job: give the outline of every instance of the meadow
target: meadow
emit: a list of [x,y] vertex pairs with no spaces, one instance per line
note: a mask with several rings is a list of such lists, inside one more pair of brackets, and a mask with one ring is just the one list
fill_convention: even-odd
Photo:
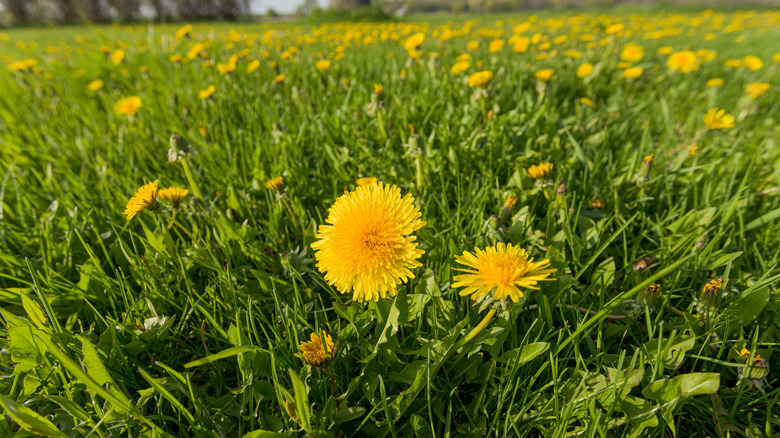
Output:
[[780,252],[779,11],[556,13],[499,17],[422,18],[390,23],[284,23],[100,26],[0,30],[0,407],[0,436],[96,437],[457,436],[725,436],[768,437],[780,434],[778,368]]

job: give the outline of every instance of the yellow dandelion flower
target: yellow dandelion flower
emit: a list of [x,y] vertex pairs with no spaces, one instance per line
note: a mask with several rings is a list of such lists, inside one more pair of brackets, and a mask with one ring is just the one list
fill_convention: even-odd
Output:
[[738,68],[742,66],[742,61],[737,59],[728,59],[724,61],[724,65],[731,68]]
[[188,194],[190,190],[178,187],[170,187],[163,189],[159,190],[157,197],[165,201],[170,202],[176,203],[181,202]]
[[549,260],[535,262],[524,249],[511,244],[497,243],[497,245],[484,250],[476,248],[474,254],[466,251],[461,255],[455,257],[457,262],[472,269],[455,269],[467,274],[454,276],[455,283],[451,286],[455,288],[466,287],[458,294],[462,296],[471,295],[473,300],[477,300],[491,292],[495,300],[510,299],[516,303],[524,295],[520,288],[533,289],[539,289],[536,285],[540,281],[553,280],[549,276],[556,269],[549,269]]
[[692,144],[691,146],[690,144],[689,155],[691,156],[695,156],[698,150],[699,146],[696,144]]
[[589,63],[585,63],[581,65],[577,69],[576,73],[577,77],[581,78],[585,78],[593,72],[594,68],[593,64]]
[[225,75],[233,72],[236,68],[236,64],[231,62],[227,62],[229,63],[217,63],[217,69],[219,73]]
[[579,102],[585,105],[590,107],[594,107],[595,105],[595,103],[590,99],[586,97],[583,97],[579,99]]
[[455,63],[450,70],[452,74],[457,74],[461,73],[469,68],[470,64],[471,64],[470,61],[462,61]]
[[187,54],[187,58],[191,60],[193,60],[197,58],[205,48],[204,44],[200,43],[195,43],[190,49]]
[[9,63],[8,66],[9,70],[14,71],[24,71],[29,69],[37,65],[37,61],[34,59],[27,59]]
[[633,43],[627,43],[624,47],[620,54],[620,58],[626,61],[635,62],[640,61],[643,57],[645,53],[643,47]]
[[158,205],[156,200],[158,193],[158,179],[137,189],[136,193],[131,197],[126,206],[124,213],[128,221],[145,209],[152,211],[156,210]]
[[408,51],[413,51],[417,49],[423,42],[425,38],[425,33],[417,33],[407,38],[403,43],[403,47]]
[[508,196],[503,206],[505,208],[511,210],[513,209],[518,199],[516,196],[512,195]]
[[91,91],[97,91],[101,89],[104,85],[103,81],[99,79],[90,82],[87,86],[87,88]]
[[130,116],[134,116],[138,110],[142,105],[141,97],[135,96],[129,96],[121,99],[113,105],[114,110],[117,114]]
[[198,95],[200,100],[201,99],[207,99],[212,96],[215,92],[215,90],[216,90],[214,85],[209,85],[206,89],[202,90],[200,90]]
[[472,40],[467,43],[467,50],[472,51],[476,51],[479,47],[479,41],[473,40]]
[[117,49],[111,53],[110,58],[113,64],[117,65],[121,64],[125,57],[125,51],[121,49]]
[[186,24],[178,29],[175,34],[175,38],[177,39],[181,39],[188,35],[192,32],[193,28],[194,27],[190,24]]
[[[753,354],[753,362],[747,378],[759,380],[767,376],[770,369],[768,360],[757,353]],[[741,359],[747,364],[748,360],[750,359],[751,351],[745,348],[743,348],[739,353]]]
[[699,67],[699,60],[695,53],[689,50],[676,52],[671,54],[667,61],[667,67],[672,70],[679,71],[682,73],[688,73],[697,70]]
[[248,65],[246,71],[247,73],[251,73],[255,71],[259,68],[260,64],[260,61],[258,60],[252,60]]
[[742,63],[747,69],[752,70],[757,70],[763,67],[763,62],[760,58],[750,55],[743,58]]
[[666,46],[659,48],[657,52],[660,55],[667,55],[673,52],[673,47],[669,46]]
[[723,79],[719,78],[711,78],[713,79],[709,79],[706,83],[706,86],[709,88],[718,87],[722,86],[724,82]]
[[626,78],[630,79],[634,79],[639,77],[641,76],[643,72],[643,68],[641,67],[632,67],[624,70],[623,69],[622,75]]
[[754,83],[756,82],[747,84],[745,89],[745,93],[751,98],[755,99],[761,96],[767,92],[771,87],[769,83]]
[[335,345],[330,335],[324,332],[323,333],[323,337],[325,340],[325,345],[319,335],[312,333],[310,336],[310,341],[304,341],[299,344],[300,353],[296,353],[295,356],[303,359],[308,364],[312,366],[321,366],[333,357],[333,352]]
[[355,182],[356,185],[360,187],[369,185],[374,184],[378,182],[378,179],[375,177],[361,177],[363,178],[358,178]]
[[535,73],[535,77],[540,81],[546,83],[550,81],[554,73],[554,69],[542,69],[544,70],[540,70]]
[[705,123],[710,130],[721,129],[729,129],[735,127],[735,118],[723,109],[710,108],[704,115],[703,119]]
[[182,56],[181,54],[174,54],[169,57],[170,62],[175,63],[177,63],[181,61],[183,57]]
[[425,252],[417,247],[416,237],[411,234],[427,224],[420,220],[420,209],[413,204],[414,198],[409,194],[402,198],[400,188],[380,183],[360,187],[339,197],[329,210],[328,225],[320,225],[317,236],[318,240],[311,245],[314,250],[318,268],[328,283],[335,286],[342,294],[354,291],[354,301],[378,301],[380,297],[396,296],[396,287],[414,276],[411,269],[422,265],[417,260]]
[[286,78],[285,74],[280,74],[276,76],[275,76],[273,80],[274,83],[279,84],[283,83],[284,82]]
[[469,87],[483,87],[490,83],[492,79],[493,75],[492,71],[486,71],[481,71],[473,74],[468,77],[468,83]]
[[280,176],[267,180],[265,183],[265,187],[270,190],[280,190],[283,188],[284,184],[283,178],[284,177]]
[[382,84],[374,84],[374,94],[378,95],[382,95],[383,93],[383,88]]
[[494,40],[490,42],[488,47],[489,53],[494,54],[500,51],[503,47],[506,41],[502,40]]
[[315,63],[315,67],[320,71],[324,71],[329,69],[332,63],[328,60],[320,60]]
[[717,296],[724,285],[723,277],[721,277],[711,280],[710,280],[703,285],[701,292],[702,297],[712,297]]
[[549,176],[554,166],[554,164],[550,162],[545,162],[538,165],[533,165],[527,169],[528,175],[533,179],[541,179],[545,178]]

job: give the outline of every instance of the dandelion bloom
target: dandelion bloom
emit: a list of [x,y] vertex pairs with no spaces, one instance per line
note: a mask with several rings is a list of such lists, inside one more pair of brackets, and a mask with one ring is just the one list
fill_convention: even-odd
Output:
[[660,55],[667,55],[673,52],[673,47],[669,46],[666,46],[659,48],[657,52]]
[[284,82],[286,78],[285,74],[280,74],[276,76],[275,76],[273,80],[274,83],[279,84]]
[[231,62],[227,62],[229,63],[217,63],[217,69],[219,73],[225,75],[233,72],[236,68],[236,64]]
[[725,66],[733,68],[738,68],[742,66],[742,61],[737,59],[727,59],[724,63]]
[[747,69],[752,70],[757,70],[763,67],[763,61],[759,58],[752,55],[750,55],[743,58],[742,63]]
[[163,189],[159,190],[157,197],[165,201],[170,202],[176,203],[181,202],[188,194],[190,190],[178,187],[170,187]]
[[363,178],[359,178],[355,181],[356,185],[360,187],[369,185],[374,184],[378,182],[378,179],[375,177],[361,177]]
[[185,24],[185,25],[181,27],[176,31],[175,36],[176,39],[181,39],[183,38],[192,32],[193,28],[194,27],[190,24]]
[[284,184],[282,175],[268,180],[265,183],[265,187],[270,190],[281,190]]
[[414,276],[411,269],[422,265],[417,260],[425,252],[417,247],[416,237],[411,234],[427,223],[420,220],[420,209],[413,204],[414,198],[409,194],[402,198],[400,188],[379,183],[360,187],[339,197],[329,210],[327,224],[320,225],[316,236],[318,240],[311,245],[314,250],[318,268],[328,283],[335,286],[342,294],[352,290],[356,301],[377,301],[387,295],[396,296],[396,284],[403,283]]
[[174,54],[169,57],[169,60],[173,63],[177,63],[181,61],[183,57],[182,56],[181,54]]
[[720,277],[709,281],[704,284],[701,291],[701,295],[704,297],[708,297],[717,296],[722,288],[724,283],[722,277]]
[[87,88],[91,91],[97,91],[101,89],[104,85],[103,81],[99,79],[90,82],[87,86]]
[[516,196],[511,195],[509,196],[508,196],[504,203],[503,207],[507,209],[512,210],[514,207],[518,199]]
[[479,41],[473,40],[472,40],[467,43],[467,50],[472,51],[474,51],[478,49],[479,47]]
[[468,83],[469,87],[483,87],[487,85],[492,80],[493,76],[492,71],[487,71],[483,71],[477,72],[473,74],[468,77]]
[[193,60],[198,57],[205,48],[205,46],[201,43],[195,43],[190,49],[187,54],[187,58],[191,60]]
[[544,70],[540,70],[535,73],[535,77],[542,82],[546,83],[550,81],[554,73],[554,69],[542,69]]
[[735,118],[723,109],[710,108],[704,115],[703,119],[705,123],[710,130],[721,129],[729,129],[735,127]]
[[673,70],[679,71],[682,73],[688,73],[697,70],[699,67],[699,60],[695,53],[689,50],[676,52],[671,54],[667,61],[667,67]]
[[452,74],[458,74],[468,69],[471,63],[468,61],[462,61],[455,63],[450,70]]
[[260,61],[258,60],[252,60],[248,65],[246,71],[247,73],[251,73],[255,71],[259,68],[260,64]]
[[606,28],[605,33],[608,34],[612,35],[621,33],[624,30],[625,26],[623,23],[615,23],[617,24],[613,24]]
[[643,47],[633,43],[627,43],[624,47],[620,55],[620,58],[626,61],[635,62],[640,61],[644,55],[644,51]]
[[9,63],[8,66],[9,70],[14,71],[24,71],[29,69],[37,65],[37,61],[31,58],[30,59],[26,59]]
[[494,54],[500,51],[503,47],[505,43],[504,40],[494,40],[490,42],[488,47],[489,53]]
[[595,103],[590,99],[586,97],[583,97],[579,99],[579,102],[587,106],[591,107],[595,106]]
[[745,89],[745,93],[749,96],[754,99],[759,97],[766,93],[771,87],[769,83],[749,83]]
[[[335,345],[330,335],[324,332],[322,337],[326,340],[324,345],[319,335],[312,333],[310,336],[310,341],[304,341],[299,344],[300,353],[296,353],[295,356],[303,359],[308,365],[315,366],[321,366],[331,359]],[[325,348],[327,345],[327,352]]]
[[406,50],[411,52],[417,49],[423,42],[425,38],[425,33],[416,33],[404,41],[403,45]]
[[633,79],[637,78],[641,76],[643,72],[643,68],[641,67],[631,67],[631,68],[624,69],[622,73],[624,77],[629,79]]
[[[750,370],[748,378],[752,379],[759,380],[767,376],[769,372],[769,364],[768,360],[764,358],[756,352],[753,356],[753,363]],[[748,360],[750,359],[751,351],[745,348],[743,348],[739,353],[741,359],[747,364]]]
[[110,58],[113,64],[117,65],[121,64],[125,57],[125,51],[121,49],[118,49],[111,53]]
[[696,144],[692,144],[691,146],[690,144],[689,155],[691,156],[695,156],[698,150],[699,146]]
[[129,96],[121,99],[114,104],[114,110],[117,114],[130,116],[134,116],[139,108],[143,105],[139,96]]
[[315,67],[320,71],[324,71],[329,69],[332,63],[328,60],[320,60],[315,63]]
[[136,193],[131,197],[126,206],[124,213],[128,221],[145,209],[155,210],[157,205],[156,199],[158,195],[158,179],[137,189]]
[[383,94],[383,88],[382,84],[374,84],[374,94],[379,95]]
[[576,71],[576,75],[580,78],[584,78],[591,74],[593,72],[594,68],[593,64],[589,63],[585,63],[581,65],[580,65]]
[[491,292],[495,300],[510,299],[516,303],[525,294],[518,288],[537,289],[536,285],[540,281],[553,280],[548,278],[550,274],[557,270],[549,268],[549,260],[543,260],[536,263],[523,248],[498,242],[495,246],[483,250],[476,248],[474,254],[466,251],[461,255],[455,257],[457,262],[471,269],[455,269],[466,274],[454,276],[453,288],[466,287],[458,294],[462,296],[471,295],[473,300],[477,300]]
[[706,86],[709,88],[718,87],[722,86],[724,82],[723,79],[719,78],[711,78],[713,79],[709,79],[706,83]]
[[528,175],[533,179],[539,179],[546,178],[551,172],[553,168],[554,164],[550,162],[545,162],[538,165],[533,165],[527,169]]
[[209,85],[206,89],[202,90],[200,90],[198,95],[200,100],[201,99],[207,99],[212,96],[215,92],[215,90],[216,90],[214,85]]

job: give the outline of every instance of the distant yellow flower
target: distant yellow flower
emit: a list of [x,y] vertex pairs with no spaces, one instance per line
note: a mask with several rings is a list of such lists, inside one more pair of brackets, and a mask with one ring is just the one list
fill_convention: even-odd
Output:
[[769,83],[754,83],[756,82],[747,84],[745,89],[745,93],[752,98],[755,99],[761,96],[767,92],[771,87]]
[[610,26],[606,28],[605,33],[612,35],[621,33],[624,30],[625,26],[623,23],[619,23],[611,25]]
[[377,183],[378,179],[375,177],[361,177],[363,178],[359,178],[355,181],[356,185],[360,187],[368,185]]
[[260,61],[258,60],[252,60],[248,65],[246,71],[247,73],[251,73],[255,71],[259,68],[260,64]]
[[709,79],[706,83],[706,86],[709,88],[718,87],[722,86],[724,82],[723,79],[719,78],[711,78],[713,79]]
[[585,63],[581,65],[580,65],[576,71],[576,75],[580,78],[584,78],[591,74],[593,72],[594,68],[593,64],[589,63]]
[[450,70],[452,74],[458,74],[468,69],[471,63],[468,61],[462,61],[455,63]]
[[479,47],[479,41],[473,40],[472,40],[467,43],[467,50],[472,51],[476,51]]
[[696,144],[692,144],[691,146],[690,144],[689,155],[691,156],[695,156],[698,150],[699,146]]
[[274,83],[279,84],[285,81],[286,77],[284,74],[280,74],[276,76],[275,76],[273,80]]
[[128,220],[130,220],[146,208],[152,211],[156,210],[158,206],[156,199],[158,194],[158,179],[137,189],[136,193],[131,197],[127,204],[124,214]]
[[185,24],[185,25],[181,27],[177,30],[175,34],[175,38],[180,39],[184,38],[186,36],[192,32],[193,28],[194,27],[190,24]]
[[111,53],[110,58],[113,64],[117,65],[121,64],[125,57],[125,51],[121,49],[117,49]]
[[91,91],[97,91],[101,89],[104,85],[103,81],[99,79],[98,79],[91,81],[87,86],[87,88]]
[[587,106],[591,107],[595,106],[595,103],[590,99],[586,97],[583,97],[579,99],[579,102]]
[[705,123],[710,130],[721,129],[729,129],[735,127],[735,118],[723,109],[710,108],[703,117]]
[[374,94],[378,95],[382,95],[383,93],[383,88],[382,84],[374,84]]
[[724,63],[725,66],[733,68],[738,68],[742,66],[742,61],[737,59],[727,59]]
[[227,62],[229,63],[217,63],[217,69],[219,73],[225,75],[233,72],[236,68],[236,64],[231,62]]
[[411,234],[424,226],[425,222],[420,220],[420,208],[413,205],[414,199],[409,193],[401,199],[401,190],[395,186],[385,185],[381,182],[360,187],[339,197],[330,208],[327,223],[319,226],[316,242],[311,245],[315,252],[317,267],[329,284],[333,285],[342,293],[354,292],[353,299],[357,301],[378,301],[380,297],[396,296],[396,287],[414,276],[411,269],[422,265],[416,260],[425,252],[417,247],[416,237]]
[[660,55],[667,55],[673,52],[673,47],[669,46],[666,46],[659,48],[657,52]]
[[183,58],[181,54],[174,54],[170,56],[169,59],[171,62],[176,63],[180,62],[182,59]]
[[214,85],[209,85],[206,89],[200,90],[198,95],[200,100],[201,99],[207,99],[212,96],[215,92],[216,89]]
[[205,48],[204,44],[200,43],[195,43],[190,49],[187,54],[187,58],[191,60],[193,60],[198,57]]
[[121,99],[113,105],[114,110],[117,114],[130,116],[134,116],[138,110],[142,105],[141,97],[135,96],[129,96]]
[[455,257],[457,262],[468,267],[467,269],[455,269],[466,273],[454,276],[453,288],[466,287],[458,294],[462,296],[471,295],[473,300],[478,300],[491,292],[494,300],[510,299],[514,302],[518,302],[524,295],[520,288],[533,289],[538,289],[537,283],[541,281],[550,281],[549,275],[557,270],[549,268],[549,260],[543,260],[536,263],[523,248],[499,242],[494,247],[489,247],[484,250],[476,248],[474,254],[466,251],[461,255]]
[[281,190],[284,184],[283,178],[284,177],[280,176],[267,180],[265,183],[265,187],[270,190]]
[[682,73],[688,73],[697,70],[699,67],[699,60],[695,53],[689,50],[682,51],[676,52],[670,55],[667,61],[667,67],[673,70],[679,71]]
[[710,280],[703,285],[701,292],[701,296],[705,299],[716,297],[724,286],[724,282],[722,277],[718,277],[717,279]]
[[637,78],[641,76],[643,72],[643,68],[641,67],[631,67],[631,68],[624,69],[622,73],[624,77],[629,79],[633,79]]
[[550,81],[554,73],[554,69],[542,69],[544,70],[540,70],[535,73],[535,77],[540,81],[546,83]]
[[190,190],[178,187],[170,187],[163,189],[159,190],[157,197],[165,201],[176,203],[181,202],[188,194]]
[[510,196],[512,195],[508,196],[504,203],[503,207],[509,210],[513,209],[518,199],[516,196]]
[[502,40],[492,40],[489,44],[488,48],[489,52],[489,53],[494,54],[500,51],[503,47],[506,41]]
[[780,63],[780,52],[776,52],[772,57],[772,61],[775,63]]
[[493,72],[485,70],[487,71],[481,71],[473,74],[468,77],[468,83],[469,87],[483,87],[490,83],[493,77]]
[[404,41],[403,46],[407,51],[413,51],[417,49],[423,42],[425,38],[425,33],[416,33],[408,38]]
[[537,165],[533,165],[527,169],[528,176],[534,179],[540,179],[545,178],[549,176],[554,166],[554,164],[550,162],[544,162]]
[[14,71],[24,71],[29,69],[37,65],[37,61],[31,58],[30,59],[26,59],[14,62],[9,63],[8,66],[9,70]]
[[320,71],[324,71],[329,69],[332,63],[328,60],[320,60],[315,63],[315,67]]
[[299,344],[300,353],[296,353],[295,356],[303,359],[308,365],[320,367],[333,357],[333,350],[335,346],[330,335],[324,332],[322,337],[326,340],[324,345],[319,335],[312,333],[310,336],[310,341],[304,341]]
[[643,162],[644,164],[649,165],[653,163],[654,159],[654,154],[649,154],[643,158]]
[[624,47],[620,54],[620,58],[626,61],[635,62],[640,61],[643,57],[645,52],[643,47],[633,43],[627,43]]
[[743,58],[742,63],[747,69],[752,70],[757,70],[763,67],[763,62],[760,58],[750,55]]

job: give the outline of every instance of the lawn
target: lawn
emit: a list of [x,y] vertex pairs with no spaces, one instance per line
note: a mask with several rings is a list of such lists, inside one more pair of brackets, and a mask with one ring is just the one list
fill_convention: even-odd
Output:
[[778,86],[780,11],[575,13],[421,19],[391,23],[279,23],[101,26],[0,30],[0,407],[0,436],[98,437],[453,436],[776,436],[780,431],[777,349],[780,332],[780,146]]

